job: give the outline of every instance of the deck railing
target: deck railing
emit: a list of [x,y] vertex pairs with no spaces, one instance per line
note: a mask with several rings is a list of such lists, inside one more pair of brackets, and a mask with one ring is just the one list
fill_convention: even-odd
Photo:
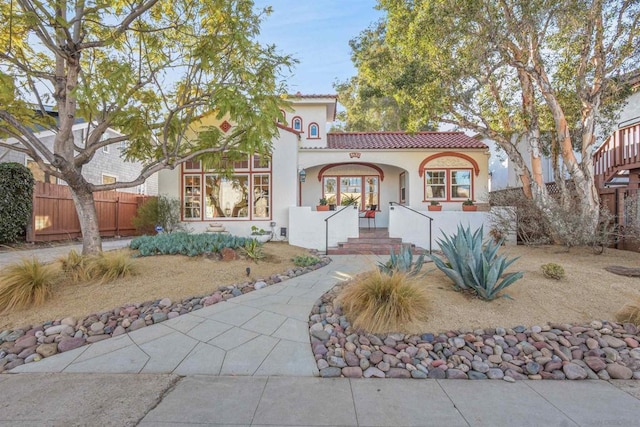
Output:
[[621,128],[612,133],[609,137],[596,151],[593,158],[594,164],[594,174],[596,181],[600,186],[612,178],[614,174],[621,170],[630,169],[640,167],[640,122],[633,125]]

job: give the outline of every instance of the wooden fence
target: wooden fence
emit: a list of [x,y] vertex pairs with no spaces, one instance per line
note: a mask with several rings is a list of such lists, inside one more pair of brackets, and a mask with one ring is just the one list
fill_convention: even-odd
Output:
[[[27,231],[26,241],[37,242],[72,239],[82,236],[80,225],[71,194],[67,186],[41,182],[37,182],[34,189],[32,219],[31,224]],[[132,222],[138,208],[150,196],[143,196],[135,194],[112,191],[95,192],[94,195],[101,237],[130,236],[137,234]]]

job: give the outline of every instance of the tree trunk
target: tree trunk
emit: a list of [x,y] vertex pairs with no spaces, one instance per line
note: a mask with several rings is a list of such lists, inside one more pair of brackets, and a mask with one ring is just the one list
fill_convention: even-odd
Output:
[[83,246],[82,255],[94,255],[98,254],[102,251],[102,247],[98,221],[93,193],[87,187],[81,186],[77,188],[70,187],[72,196],[74,201],[81,228]]

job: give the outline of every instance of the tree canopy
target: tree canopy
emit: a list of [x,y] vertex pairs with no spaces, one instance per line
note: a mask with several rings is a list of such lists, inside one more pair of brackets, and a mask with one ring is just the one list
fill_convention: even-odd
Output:
[[[158,170],[175,167],[194,157],[233,151],[267,153],[277,129],[275,123],[284,102],[280,95],[286,92],[281,78],[294,62],[291,57],[277,53],[275,46],[264,46],[256,41],[262,17],[271,10],[256,11],[252,0],[138,0],[133,2],[118,0],[75,1],[59,0],[1,0],[0,10],[0,147],[20,151],[33,158],[44,171],[68,182],[81,218],[85,249],[94,252],[100,237],[82,218],[96,217],[88,206],[93,204],[91,192],[136,186]],[[129,159],[142,161],[144,165],[139,177],[131,181],[106,184],[89,183],[82,177],[82,167],[92,161],[95,152],[105,146],[127,141],[124,155]],[[187,132],[191,123],[209,110],[234,124],[227,134],[215,126],[198,133]],[[74,140],[72,126],[80,119],[90,123],[82,141]],[[35,135],[42,128],[55,133],[53,147],[45,146]],[[106,128],[116,129],[123,136],[103,138]],[[51,104],[58,113],[57,121],[45,112]],[[8,137],[14,137],[18,144],[6,143]]]
[[[556,177],[563,190],[565,208],[571,199],[563,187],[565,172],[574,180],[580,202],[577,211],[587,223],[595,226],[598,215],[598,195],[594,184],[592,158],[596,143],[595,132],[597,120],[620,98],[622,77],[637,66],[640,52],[640,4],[633,0],[379,0],[379,7],[386,12],[383,31],[363,33],[362,37],[384,44],[387,57],[384,65],[358,66],[358,77],[364,74],[368,85],[374,87],[377,95],[393,97],[399,105],[406,105],[408,129],[413,130],[434,123],[446,123],[476,132],[496,142],[515,164],[525,189],[544,208],[550,208],[553,201],[547,195],[542,181],[541,154],[546,148],[557,161]],[[523,142],[528,147],[531,157],[530,169],[516,146]],[[574,148],[581,152],[581,162],[574,156]]]

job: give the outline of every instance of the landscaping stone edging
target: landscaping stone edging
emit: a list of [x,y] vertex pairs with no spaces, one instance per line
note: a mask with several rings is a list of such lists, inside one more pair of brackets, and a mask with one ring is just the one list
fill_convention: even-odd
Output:
[[527,328],[523,326],[451,331],[439,334],[408,335],[396,333],[381,335],[374,335],[355,330],[338,307],[334,307],[334,299],[345,285],[341,283],[321,297],[314,305],[309,322],[311,346],[321,377],[447,379],[500,379],[511,382],[517,380],[560,379],[640,379],[640,329],[634,325],[595,320],[587,325],[557,324],[553,323]]
[[20,365],[33,362],[89,344],[137,330],[146,326],[162,322],[216,303],[299,276],[325,266],[331,262],[331,258],[315,253],[311,253],[320,259],[320,263],[307,267],[294,267],[281,274],[275,274],[264,280],[260,279],[254,281],[220,287],[214,292],[208,295],[185,298],[178,302],[174,302],[167,298],[135,304],[126,304],[107,311],[91,314],[80,320],[70,317],[14,329],[0,331],[0,373],[5,373]]

